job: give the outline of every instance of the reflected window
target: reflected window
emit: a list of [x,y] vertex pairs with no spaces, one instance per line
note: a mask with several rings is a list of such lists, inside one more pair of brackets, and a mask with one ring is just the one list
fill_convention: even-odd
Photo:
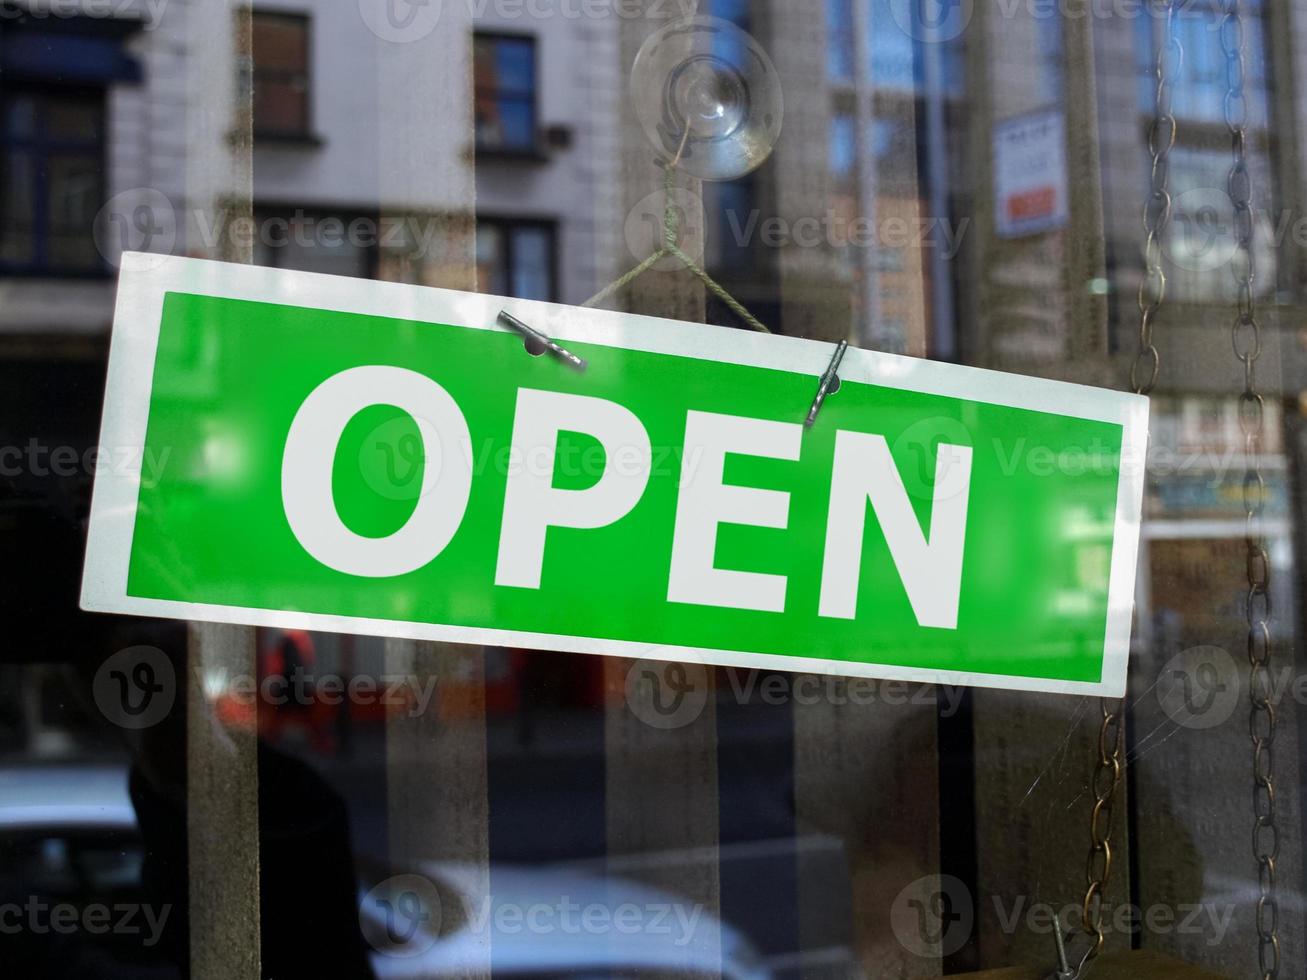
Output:
[[872,0],[872,13],[868,20],[868,48],[870,59],[870,77],[878,87],[913,90],[922,84],[922,63],[918,56],[920,45],[898,21],[904,16],[902,10],[896,11],[891,0]]
[[829,79],[846,82],[852,82],[854,75],[855,53],[853,19],[853,0],[826,0],[827,53],[827,71]]
[[[1238,248],[1233,207],[1226,190],[1232,155],[1228,147],[1178,146],[1172,151],[1170,177],[1173,206],[1164,241],[1169,291],[1182,301],[1223,303],[1233,301],[1237,290],[1231,263]],[[1277,258],[1273,216],[1263,209],[1255,209],[1252,255],[1257,273],[1254,282],[1254,294],[1264,298],[1274,290]],[[1253,153],[1250,163],[1254,188],[1269,187],[1269,162],[1262,153]]]
[[[946,31],[932,47],[924,44],[917,35],[935,25],[932,17],[929,24],[918,24],[921,12],[910,5],[916,0],[825,0],[826,35],[826,63],[828,80],[852,87],[859,72],[859,58],[865,58],[865,78],[873,87],[891,92],[921,93],[926,87],[928,57],[938,55],[939,88],[948,95],[962,96],[965,73],[962,44],[967,33]],[[857,45],[860,15],[865,33],[865,54],[860,54]],[[940,13],[947,18],[950,7],[943,6]]]
[[475,137],[477,148],[482,150],[534,153],[537,149],[537,62],[536,43],[534,38],[478,33],[474,40],[475,116]]
[[476,242],[478,288],[481,292],[518,298],[546,301],[556,301],[556,232],[552,223],[537,221],[520,222],[508,220],[479,217]]
[[253,127],[256,137],[290,139],[311,139],[310,98],[309,19],[302,15],[256,12],[252,16],[253,46]]
[[710,267],[715,270],[743,270],[753,266],[758,226],[762,219],[762,212],[758,205],[758,188],[754,174],[736,180],[705,183],[704,190],[705,213],[710,226],[705,245]]
[[[0,145],[3,161],[0,182],[0,271],[12,274],[41,275],[93,275],[104,271],[91,230],[104,199],[104,97],[101,91],[29,90],[10,88],[0,96],[3,118]],[[120,233],[126,241],[130,229],[105,229],[108,234]]]
[[840,193],[853,193],[856,179],[857,149],[857,133],[854,116],[847,112],[839,112],[832,116],[830,123],[830,132],[829,153],[831,174],[836,188]]
[[278,268],[362,278],[371,276],[378,243],[385,230],[373,216],[301,209],[260,208],[255,211],[255,260],[257,264]]
[[1049,16],[1035,17],[1036,37],[1039,59],[1041,91],[1046,94],[1045,104],[1061,104],[1064,100],[1065,88],[1064,63],[1064,45],[1063,26],[1060,18]]
[[[1221,5],[1213,0],[1197,0],[1177,7],[1173,23],[1175,36],[1184,54],[1168,58],[1174,112],[1177,118],[1176,144],[1171,154],[1170,184],[1173,206],[1163,245],[1167,269],[1169,296],[1177,301],[1216,304],[1231,303],[1238,291],[1230,263],[1238,248],[1234,217],[1227,186],[1232,157],[1225,118],[1225,101],[1229,83],[1223,41]],[[1267,66],[1264,2],[1249,0],[1244,21],[1244,55],[1248,126],[1247,155],[1255,195],[1253,257],[1256,270],[1254,289],[1263,299],[1274,291],[1277,278],[1277,244],[1273,216],[1264,207],[1277,183],[1268,124],[1271,87]],[[1149,163],[1145,135],[1154,115],[1156,57],[1163,38],[1163,24],[1155,17],[1144,17],[1135,36],[1140,103],[1139,186],[1148,186]]]
[[[1174,22],[1174,34],[1183,51],[1176,70],[1172,59],[1172,92],[1174,111],[1179,119],[1224,124],[1224,105],[1228,82],[1221,24],[1224,15],[1216,0],[1197,0],[1177,6]],[[1264,122],[1267,117],[1268,78],[1265,54],[1266,48],[1262,0],[1249,0],[1245,5],[1244,34],[1246,82],[1250,120]],[[1155,17],[1141,17],[1136,37],[1141,111],[1152,114],[1156,84],[1154,74],[1157,47],[1162,43],[1163,27]]]
[[708,11],[711,15],[728,21],[744,30],[748,30],[750,26],[750,0],[710,0]]
[[859,213],[857,164],[858,160],[858,132],[855,116],[850,112],[838,111],[830,118],[829,139],[829,166],[832,192],[829,203],[835,218],[836,237],[834,243],[841,261],[850,269],[856,269],[859,259],[857,249],[850,247],[849,236]]

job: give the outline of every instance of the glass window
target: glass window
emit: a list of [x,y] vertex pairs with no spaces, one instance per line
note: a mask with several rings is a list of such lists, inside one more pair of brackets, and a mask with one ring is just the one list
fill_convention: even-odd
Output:
[[551,301],[556,298],[555,273],[555,231],[552,224],[541,222],[519,222],[479,217],[476,244],[478,287],[482,292],[519,298]]
[[525,226],[512,231],[511,295],[522,298],[539,299],[552,299],[553,258],[553,232],[548,228]]
[[[1054,927],[1079,923],[1091,810],[1114,810],[1104,952],[1091,977],[1259,977],[1258,957],[1280,949],[1282,977],[1304,977],[1307,615],[1307,1],[1243,0],[1253,215],[1258,361],[1252,325],[1240,322],[1223,20],[1231,0],[1175,0],[1177,138],[1164,164],[1173,211],[1157,242],[1167,295],[1151,321],[1159,374],[1149,396],[1129,396],[1139,337],[1157,0],[700,0],[696,10],[746,30],[778,70],[785,120],[771,155],[756,152],[768,126],[734,129],[755,170],[707,179],[695,171],[733,156],[701,127],[671,174],[684,254],[660,254],[668,133],[685,128],[673,81],[687,58],[740,62],[750,113],[768,114],[749,46],[710,28],[686,51],[685,0],[280,0],[133,2],[140,19],[106,14],[123,0],[0,1],[0,552],[0,978],[410,978],[831,980],[1052,975]],[[495,322],[505,307],[589,364],[579,372]],[[656,34],[666,59],[634,112],[630,88],[636,54]],[[101,272],[120,240],[161,253],[130,258],[122,288]],[[1121,750],[1103,725],[1097,694],[1124,691]],[[89,552],[89,605],[112,586],[122,617],[79,610]],[[68,928],[50,928],[56,903],[100,910]],[[827,369],[843,380],[804,426]],[[1123,412],[1148,445],[1120,446]],[[1252,649],[1271,639],[1268,671],[1250,666]],[[997,220],[1035,209],[1047,222]]]
[[[1178,146],[1173,150],[1170,176],[1173,206],[1164,244],[1169,290],[1177,300],[1210,303],[1233,299],[1237,287],[1229,268],[1237,248],[1233,209],[1226,189],[1231,163],[1229,148]],[[1273,291],[1276,278],[1275,216],[1263,208],[1255,207],[1253,219],[1253,258],[1257,271],[1253,294],[1263,298]],[[1263,183],[1266,178],[1266,160],[1254,153],[1253,172]]]
[[36,187],[31,150],[6,147],[3,172],[5,176],[0,201],[0,213],[3,217],[3,224],[0,228],[0,259],[6,266],[31,268],[36,266],[34,259],[39,244],[35,234],[36,209],[34,195]]
[[894,9],[894,0],[872,0],[871,15],[868,19],[868,44],[870,77],[878,87],[912,90],[922,83],[922,70],[920,44],[896,18],[903,18],[903,13]]
[[1064,90],[1064,42],[1062,21],[1056,16],[1037,16],[1035,20],[1036,38],[1041,76],[1039,82],[1041,92],[1049,104],[1058,104],[1062,102]]
[[761,213],[757,198],[757,183],[751,176],[730,181],[714,182],[705,186],[704,195],[706,217],[709,228],[705,250],[711,270],[739,270],[747,268],[754,262],[759,241],[758,229]]
[[537,86],[536,46],[534,38],[478,34],[474,42],[475,116],[476,145],[479,149],[527,152],[535,151],[538,145],[536,110]]
[[321,210],[260,208],[255,211],[255,262],[266,266],[354,277],[368,277],[373,267],[375,254],[386,227],[373,217],[354,213],[336,214]]
[[827,37],[826,52],[827,74],[831,80],[852,82],[854,74],[855,53],[853,19],[853,0],[826,0],[826,29]]
[[[1222,21],[1224,14],[1215,0],[1177,4],[1174,22],[1174,35],[1182,51],[1173,74],[1172,96],[1174,111],[1178,118],[1202,122],[1223,123],[1227,82],[1226,59],[1223,46]],[[1270,81],[1265,58],[1266,45],[1261,0],[1245,3],[1244,33],[1246,85],[1249,111],[1253,121],[1265,122]],[[1161,43],[1162,27],[1155,16],[1139,18],[1136,39],[1141,110],[1150,114],[1153,110],[1156,83],[1154,75],[1157,47]]]
[[97,274],[103,270],[91,228],[104,201],[104,96],[98,92],[10,90],[0,95],[4,128],[0,136],[0,182],[0,272],[33,274]]
[[713,16],[729,21],[737,26],[747,30],[750,25],[750,0],[710,0],[707,11]]
[[[851,85],[855,80],[858,56],[857,33],[858,13],[865,11],[867,30],[867,77],[874,86],[891,91],[920,91],[926,80],[926,58],[938,54],[940,61],[940,86],[949,95],[961,95],[965,72],[964,51],[965,32],[955,36],[948,31],[929,47],[920,38],[919,33],[930,28],[920,24],[910,9],[911,0],[825,0],[827,78],[831,81]],[[941,16],[949,17],[948,4],[941,7]]]
[[[1173,207],[1164,242],[1168,294],[1175,300],[1211,304],[1233,300],[1237,288],[1229,269],[1237,248],[1233,210],[1228,193],[1231,154],[1225,114],[1228,79],[1220,5],[1207,0],[1177,6],[1173,32],[1182,54],[1167,59],[1174,112],[1178,121],[1176,144],[1170,155],[1169,176]],[[1254,294],[1263,299],[1274,293],[1280,259],[1279,249],[1296,231],[1293,217],[1273,213],[1265,204],[1274,192],[1273,137],[1267,124],[1271,93],[1261,2],[1247,3],[1243,34],[1248,135],[1245,143],[1254,194],[1253,222]],[[1136,35],[1142,132],[1146,132],[1154,110],[1156,53],[1162,37],[1162,25],[1155,17],[1142,18]],[[1146,179],[1150,165],[1144,137],[1137,142],[1142,179]]]
[[477,282],[481,291],[496,295],[507,295],[509,291],[508,286],[508,260],[504,228],[482,222],[477,229],[476,244]]
[[253,104],[255,136],[292,138],[309,136],[311,132],[310,103],[310,60],[309,21],[307,16],[262,12],[253,14]]
[[847,112],[839,112],[831,116],[829,149],[830,167],[836,186],[840,191],[851,192],[856,178],[857,152],[857,131],[855,117]]

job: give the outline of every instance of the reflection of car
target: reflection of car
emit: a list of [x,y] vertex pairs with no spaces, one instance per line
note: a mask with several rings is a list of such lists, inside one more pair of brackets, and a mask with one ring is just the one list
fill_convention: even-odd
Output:
[[[123,766],[77,766],[0,768],[0,906],[7,906],[9,928],[19,925],[18,931],[5,935],[6,959],[50,977],[171,978],[179,975],[159,941],[168,910],[146,908],[141,889],[143,852]],[[105,908],[103,932],[80,929],[56,934],[47,918],[50,907],[66,904],[81,910],[93,905]]]
[[7,837],[20,832],[95,830],[101,833],[114,831],[135,833],[135,814],[128,794],[126,770],[120,766],[74,766],[18,767],[0,770],[0,833]]
[[428,900],[405,910],[399,896],[377,887],[363,896],[361,912],[365,935],[391,950],[372,958],[378,979],[462,976],[481,972],[489,961],[494,976],[594,979],[602,978],[678,975],[760,980],[770,976],[745,938],[685,898],[631,880],[556,866],[530,867],[491,865],[488,896],[475,866],[431,862],[421,867],[421,879],[432,883],[438,909],[430,910]]
[[[375,948],[370,961],[379,980],[464,975],[469,964],[484,964],[488,945],[494,975],[584,980],[674,973],[756,980],[769,976],[743,935],[680,897],[621,877],[568,868],[491,865],[489,898],[479,898],[477,868],[453,863],[424,864],[419,873],[438,897],[435,934],[396,918],[396,907],[374,888],[361,897],[360,923]],[[76,766],[0,768],[0,904],[30,895],[72,904],[142,902],[141,873],[143,850],[123,766]],[[161,946],[118,948],[114,936],[94,936],[96,956],[106,949],[118,965],[70,975],[175,977]]]

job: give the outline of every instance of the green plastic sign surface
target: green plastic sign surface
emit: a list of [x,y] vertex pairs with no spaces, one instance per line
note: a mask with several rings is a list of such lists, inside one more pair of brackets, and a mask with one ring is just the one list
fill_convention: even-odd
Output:
[[[1132,395],[851,349],[813,427],[802,425],[834,346],[780,336],[395,284],[132,254],[121,275],[101,444],[133,463],[98,472],[82,600],[88,610],[1017,689],[1117,695],[1124,693],[1146,442],[1147,400]],[[503,308],[588,360],[586,371],[526,351],[521,337],[496,323]]]

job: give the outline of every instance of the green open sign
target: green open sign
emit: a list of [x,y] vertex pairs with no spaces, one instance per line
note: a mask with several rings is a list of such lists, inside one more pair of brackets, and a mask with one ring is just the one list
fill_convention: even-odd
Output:
[[[98,476],[82,605],[105,611],[1022,689],[1119,695],[1124,692],[1146,442],[1147,400],[1137,396],[851,349],[841,367],[842,383],[810,430],[802,426],[831,345],[649,318],[401,285],[133,254],[123,264],[102,440],[157,464]],[[588,359],[583,373],[552,357],[530,357],[518,336],[495,324],[502,307]]]

